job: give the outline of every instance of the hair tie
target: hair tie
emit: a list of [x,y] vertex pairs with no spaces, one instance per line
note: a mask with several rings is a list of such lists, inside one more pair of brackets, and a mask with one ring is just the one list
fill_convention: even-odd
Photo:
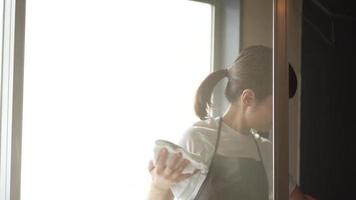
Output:
[[221,70],[225,71],[224,72],[224,77],[226,77],[230,80],[233,80],[238,81],[241,79],[238,77],[230,74],[230,72],[228,68],[226,68]]
[[225,71],[224,76],[229,78],[230,77],[229,72],[229,70],[228,69],[224,69],[224,73]]

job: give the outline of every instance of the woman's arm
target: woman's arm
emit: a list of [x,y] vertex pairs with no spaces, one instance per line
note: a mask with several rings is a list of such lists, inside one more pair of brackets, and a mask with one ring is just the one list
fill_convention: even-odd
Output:
[[173,157],[172,161],[168,166],[166,163],[168,152],[166,148],[162,148],[157,158],[156,167],[151,160],[148,169],[152,177],[152,181],[148,197],[148,200],[173,200],[173,195],[170,189],[174,184],[186,179],[198,172],[196,169],[193,173],[184,174],[183,171],[189,163],[190,160],[182,159],[182,153],[176,153]]
[[157,186],[151,185],[150,191],[149,193],[148,200],[173,200],[174,198],[174,197],[170,189],[166,190],[167,189],[162,189],[155,187]]

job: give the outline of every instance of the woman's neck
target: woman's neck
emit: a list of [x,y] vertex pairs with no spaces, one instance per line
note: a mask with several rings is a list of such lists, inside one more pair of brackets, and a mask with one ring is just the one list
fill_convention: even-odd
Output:
[[246,127],[246,123],[244,119],[243,114],[240,110],[231,106],[230,106],[223,116],[223,122],[230,127],[240,133],[245,134],[249,133],[250,129],[251,128]]

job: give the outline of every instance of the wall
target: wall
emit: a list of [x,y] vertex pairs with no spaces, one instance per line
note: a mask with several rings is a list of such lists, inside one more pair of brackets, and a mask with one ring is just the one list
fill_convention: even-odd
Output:
[[290,0],[288,3],[288,20],[287,42],[288,48],[287,56],[288,62],[293,68],[296,73],[298,82],[297,90],[295,96],[289,100],[289,150],[290,164],[289,162],[290,173],[299,184],[299,176],[300,144],[300,107],[301,85],[301,73],[300,75],[301,67],[301,36],[302,32],[301,29],[302,19],[301,15],[302,11],[302,0]]
[[268,46],[272,48],[273,36],[273,0],[242,0],[241,3],[241,39],[240,37],[241,48],[243,48],[252,45],[259,44]]
[[[301,186],[304,191],[320,199],[326,200],[339,199],[353,199],[356,173],[355,168],[352,163],[355,156],[356,149],[354,143],[355,139],[354,122],[354,106],[355,98],[353,94],[356,90],[355,76],[356,58],[354,49],[356,45],[355,31],[356,21],[331,18],[309,1],[304,1],[303,6],[302,57],[302,71],[301,122],[301,166],[300,170],[301,176]],[[335,35],[333,38],[333,31]]]

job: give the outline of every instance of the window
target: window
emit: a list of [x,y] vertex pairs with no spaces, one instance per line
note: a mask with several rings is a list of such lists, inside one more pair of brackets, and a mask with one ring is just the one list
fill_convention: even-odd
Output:
[[21,196],[23,200],[120,199],[127,196],[131,199],[145,199],[150,181],[150,175],[147,170],[148,162],[153,155],[154,139],[162,138],[177,141],[187,127],[197,120],[193,111],[194,94],[199,84],[210,71],[211,39],[211,5],[192,1],[106,1],[59,1],[37,0],[27,4],[26,17],[26,29],[23,124]]
[[[203,0],[190,1],[182,0],[170,1],[158,0],[133,2],[125,1],[116,2],[107,0],[101,1],[68,0],[58,1],[33,0],[25,5],[25,0],[4,0],[3,5],[2,47],[1,86],[0,185],[0,200],[15,200],[24,199],[116,199],[128,196],[134,199],[145,197],[150,177],[147,171],[148,160],[152,155],[153,140],[160,138],[177,141],[188,126],[196,119],[193,113],[193,101],[195,90],[202,79],[213,69],[223,68],[230,64],[246,39],[240,40],[240,14],[240,1],[230,0],[219,1]],[[274,0],[273,4],[274,92],[274,125],[274,183],[275,199],[287,199],[288,175],[288,125],[286,74],[286,7],[285,0]],[[214,101],[217,107],[224,106],[220,94],[215,94]],[[243,19],[255,19],[242,16],[241,24],[247,25],[256,34],[253,23],[245,23]],[[25,7],[26,11],[26,48],[24,48],[25,23]],[[23,67],[24,49],[25,53],[25,75],[23,78]],[[242,11],[253,7],[243,4]]]

